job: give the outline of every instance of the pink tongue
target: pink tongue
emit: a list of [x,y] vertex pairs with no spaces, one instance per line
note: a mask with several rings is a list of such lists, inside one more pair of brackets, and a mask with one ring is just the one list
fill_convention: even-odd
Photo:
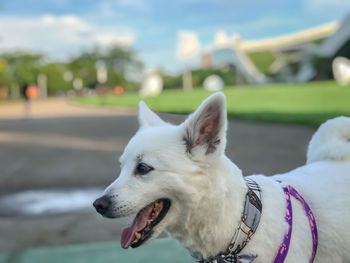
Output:
[[138,213],[133,222],[131,226],[124,229],[122,233],[121,242],[121,244],[122,248],[127,249],[136,238],[135,233],[145,228],[146,227],[148,218],[150,218],[150,215],[153,209],[153,203],[146,207],[140,212]]

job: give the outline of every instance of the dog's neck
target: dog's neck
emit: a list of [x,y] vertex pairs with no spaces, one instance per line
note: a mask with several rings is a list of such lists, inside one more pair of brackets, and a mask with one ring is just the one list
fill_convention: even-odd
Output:
[[188,204],[184,212],[184,216],[179,221],[177,225],[168,229],[172,236],[180,241],[183,246],[189,250],[192,255],[198,259],[206,259],[226,251],[233,237],[235,231],[239,224],[243,208],[244,200],[247,188],[241,172],[225,155],[217,161],[215,170],[206,169],[205,174],[208,178],[205,185],[201,185],[201,189],[199,189],[199,194],[193,203]]

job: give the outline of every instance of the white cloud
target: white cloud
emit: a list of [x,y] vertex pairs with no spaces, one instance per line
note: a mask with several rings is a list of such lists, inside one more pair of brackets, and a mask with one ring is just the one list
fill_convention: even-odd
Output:
[[124,46],[129,46],[133,44],[135,40],[135,34],[131,29],[125,28],[110,28],[89,23],[81,18],[74,15],[66,15],[60,16],[48,15],[44,15],[39,17],[24,17],[4,16],[0,17],[0,49],[4,50],[17,49],[27,49],[47,52],[52,55],[58,57],[63,57],[72,53],[72,51],[91,46],[96,44],[101,45],[105,45],[116,44]]
[[179,31],[177,37],[177,56],[181,59],[188,59],[192,57],[197,54],[200,50],[200,44],[197,33],[192,31]]

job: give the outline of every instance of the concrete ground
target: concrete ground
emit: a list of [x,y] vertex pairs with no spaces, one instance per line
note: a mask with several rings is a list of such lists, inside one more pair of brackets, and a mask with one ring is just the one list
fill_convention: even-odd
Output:
[[0,253],[0,263],[83,263],[96,263],[117,262],[140,263],[148,262],[157,263],[189,263],[194,261],[189,254],[174,239],[158,239],[149,244],[139,247],[136,251],[131,249],[125,250],[121,248],[114,242],[91,243],[87,244],[55,247],[50,247],[31,249],[22,251],[15,253]]
[[[20,103],[10,104],[0,104],[0,195],[29,189],[106,186],[118,176],[119,170],[117,159],[130,138],[137,129],[136,111],[110,108],[95,108],[72,105],[63,100],[49,100],[34,103],[31,118],[27,119],[23,118],[23,107]],[[309,128],[298,126],[290,126],[229,120],[227,155],[242,169],[244,174],[261,173],[268,175],[287,171],[305,163],[306,147],[314,131]],[[91,206],[91,211],[54,216],[32,217],[0,217],[0,251],[19,251],[25,248],[104,241],[119,240],[122,226],[126,221],[105,219],[95,213]],[[174,123],[180,123],[185,117],[177,115],[161,114],[163,118]]]

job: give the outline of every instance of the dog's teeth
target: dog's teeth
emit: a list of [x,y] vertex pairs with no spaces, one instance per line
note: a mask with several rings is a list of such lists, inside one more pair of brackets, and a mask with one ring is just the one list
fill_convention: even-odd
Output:
[[141,234],[139,232],[135,232],[135,235],[136,239],[131,243],[133,244],[137,243],[140,239],[141,238]]
[[137,241],[141,238],[141,234],[138,232],[136,232],[135,235],[137,239],[135,240]]

